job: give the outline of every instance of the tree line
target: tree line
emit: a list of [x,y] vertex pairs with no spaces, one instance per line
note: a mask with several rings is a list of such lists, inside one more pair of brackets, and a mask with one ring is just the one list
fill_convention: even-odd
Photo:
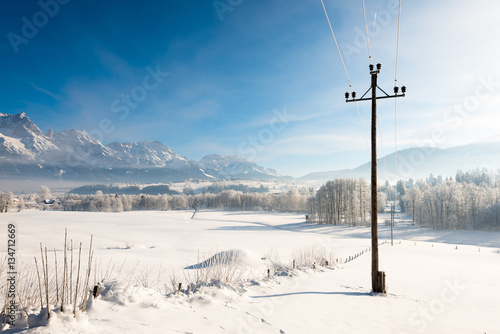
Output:
[[498,174],[475,171],[464,173],[459,171],[455,179],[429,176],[428,178],[417,181],[404,183],[400,181],[397,188],[401,199],[401,209],[411,216],[414,224],[438,230],[462,230],[466,229],[483,230],[500,230],[500,182]]
[[[194,195],[195,191],[191,186],[187,186],[183,189],[182,193],[173,189],[173,184],[161,184],[159,185],[140,186],[136,185],[121,186],[105,185],[87,185],[75,188],[69,191],[70,194],[87,195],[92,195],[99,191],[106,195],[157,195],[177,195],[181,194],[190,195]],[[253,193],[251,192],[265,193],[269,192],[269,188],[263,185],[257,187],[253,187],[242,184],[230,184],[226,182],[215,182],[210,185],[201,188],[201,193],[211,193],[218,194],[225,190],[231,190],[240,191],[243,193]]]
[[88,195],[66,194],[58,198],[57,209],[69,211],[117,212],[135,210],[157,210],[208,209],[246,210],[257,211],[298,212],[305,212],[306,200],[306,196],[299,193],[298,189],[292,189],[287,192],[278,194],[266,193],[244,193],[240,191],[230,190],[225,190],[216,194],[208,193],[203,193],[192,195],[181,194],[177,195],[149,195],[145,194],[139,195],[117,195],[103,194],[100,190],[93,195]]

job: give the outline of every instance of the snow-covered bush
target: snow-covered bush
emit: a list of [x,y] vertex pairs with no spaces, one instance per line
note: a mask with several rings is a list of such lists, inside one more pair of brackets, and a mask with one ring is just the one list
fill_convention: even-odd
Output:
[[320,266],[330,266],[334,267],[337,263],[337,258],[333,250],[329,250],[324,247],[318,246],[311,246],[307,247],[304,247],[300,249],[296,249],[293,253],[293,260],[295,263],[296,268],[316,268]]

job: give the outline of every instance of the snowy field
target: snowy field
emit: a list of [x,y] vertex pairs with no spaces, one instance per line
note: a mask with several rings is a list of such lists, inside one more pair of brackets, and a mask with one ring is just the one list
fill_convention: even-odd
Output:
[[[87,313],[78,315],[76,320],[71,314],[54,312],[48,323],[37,327],[4,329],[6,333],[297,333],[500,333],[500,232],[430,231],[399,222],[394,231],[394,246],[390,245],[390,231],[380,218],[379,241],[389,241],[380,246],[380,270],[386,271],[388,294],[372,296],[370,276],[370,228],[305,224],[303,215],[244,212],[202,211],[195,214],[189,211],[101,213],[83,212],[59,212],[28,210],[1,215],[5,233],[0,239],[4,250],[7,242],[7,223],[16,223],[19,261],[32,264],[34,255],[40,257],[40,242],[50,250],[55,248],[60,260],[64,246],[64,228],[75,243],[83,242],[83,253],[87,254],[90,235],[94,237],[96,277],[118,278],[118,282],[103,287],[104,294],[89,302]],[[173,294],[170,290],[175,272],[175,284],[185,282],[195,271],[196,266],[215,254],[231,250],[230,260],[238,261],[244,268],[241,284],[206,286],[194,292]],[[297,270],[290,269],[298,252],[313,247],[334,252],[341,265]],[[289,269],[277,272],[275,264],[278,260]]]

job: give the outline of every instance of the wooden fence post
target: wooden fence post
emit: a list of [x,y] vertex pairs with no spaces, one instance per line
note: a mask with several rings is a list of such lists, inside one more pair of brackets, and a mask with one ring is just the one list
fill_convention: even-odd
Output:
[[99,286],[97,285],[95,285],[93,289],[93,297],[96,298],[97,298],[97,297],[99,293]]

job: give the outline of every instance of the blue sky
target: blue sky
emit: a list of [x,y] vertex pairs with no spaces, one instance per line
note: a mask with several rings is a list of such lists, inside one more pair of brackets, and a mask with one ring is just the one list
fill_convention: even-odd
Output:
[[[39,1],[11,0],[0,3],[1,52],[0,113],[24,112],[43,130],[84,129],[106,144],[113,141],[159,140],[180,154],[196,160],[208,154],[239,154],[266,167],[274,168],[286,175],[301,176],[308,172],[352,168],[369,160],[369,153],[355,106],[345,103],[344,96],[348,83],[330,32],[320,1],[276,0],[263,1],[237,0],[207,1],[121,1],[43,0]],[[402,14],[398,79],[408,87],[407,97],[398,100],[398,148],[421,146],[451,147],[500,136],[500,48],[497,42],[500,33],[499,4],[495,0],[459,1],[402,0]],[[368,59],[362,1],[324,1],[344,57],[351,81],[359,95],[369,87]],[[393,0],[365,0],[372,57],[383,64],[378,83],[390,92],[394,84],[397,17]],[[394,152],[394,99],[379,102],[379,118],[383,146],[378,154]],[[359,103],[362,122],[369,137],[370,103]]]

